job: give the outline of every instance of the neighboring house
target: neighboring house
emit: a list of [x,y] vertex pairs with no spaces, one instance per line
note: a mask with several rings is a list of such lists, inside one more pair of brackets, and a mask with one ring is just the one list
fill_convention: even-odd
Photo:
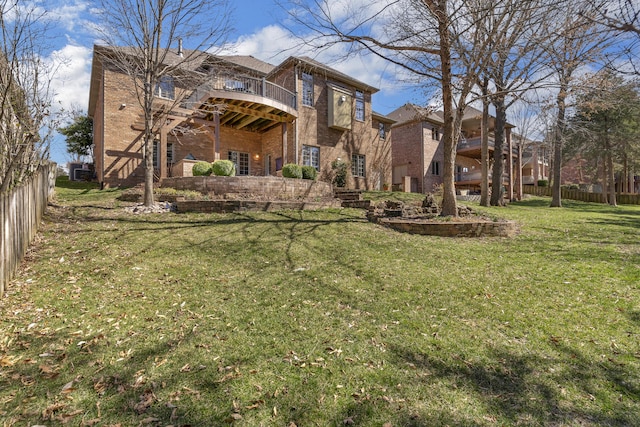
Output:
[[540,181],[548,181],[551,172],[549,160],[551,155],[550,149],[546,143],[538,141],[533,141],[518,135],[514,135],[517,144],[523,147],[522,154],[522,181],[523,185],[532,185],[537,186]]
[[[230,159],[236,164],[236,174],[259,176],[277,175],[285,163],[315,166],[321,179],[330,180],[332,176],[332,162],[339,159],[350,163],[352,174],[347,184],[349,188],[378,189],[391,180],[391,119],[371,110],[371,98],[377,89],[307,57],[290,57],[277,67],[249,56],[208,56],[195,70],[212,76],[196,88],[181,88],[169,77],[162,80],[156,89],[158,111],[172,99],[182,96],[180,106],[173,109],[157,136],[154,145],[156,178],[190,175],[190,165],[199,160]],[[132,93],[130,77],[120,72],[103,59],[109,55],[109,48],[95,46],[89,104],[89,114],[94,120],[94,135],[97,177],[104,186],[131,186],[143,182],[142,147],[142,110]],[[168,62],[179,61],[179,50],[168,52]]]
[[[396,189],[421,193],[429,193],[442,183],[444,155],[442,146],[443,122],[442,113],[411,104],[406,104],[387,115],[396,122],[392,128],[394,137],[392,147],[393,157],[393,184]],[[455,184],[458,191],[464,190],[472,192],[479,192],[481,183],[481,135],[480,130],[482,112],[468,106],[462,120],[461,136],[458,144],[455,165]],[[511,130],[514,126],[507,123],[504,155],[505,163],[505,173],[503,177],[503,184],[511,195],[511,190],[520,195],[521,176],[518,172],[519,156],[517,148],[511,144]],[[490,159],[493,158],[494,145],[493,130],[495,118],[490,116],[489,131],[489,149]],[[512,156],[508,156],[510,143]],[[491,182],[491,172],[489,178]]]

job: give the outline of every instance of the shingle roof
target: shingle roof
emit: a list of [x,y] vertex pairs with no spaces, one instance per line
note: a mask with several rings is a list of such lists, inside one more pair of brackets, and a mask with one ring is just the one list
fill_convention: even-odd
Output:
[[444,123],[441,117],[434,111],[430,108],[426,107],[421,107],[414,104],[408,103],[388,114],[388,116],[399,124],[414,121],[429,121],[438,124]]
[[269,74],[273,74],[292,63],[305,66],[312,69],[321,70],[336,80],[346,83],[355,87],[371,93],[375,93],[379,91],[379,89],[352,77],[306,56],[296,57],[298,56],[291,56],[274,68],[274,70]]

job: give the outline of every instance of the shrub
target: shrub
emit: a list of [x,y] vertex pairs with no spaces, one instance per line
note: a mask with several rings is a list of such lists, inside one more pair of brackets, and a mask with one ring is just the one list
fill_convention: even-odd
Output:
[[228,160],[217,160],[212,164],[213,174],[217,176],[235,176],[235,165],[232,161]]
[[301,167],[302,171],[302,178],[304,179],[311,180],[315,180],[317,176],[317,171],[314,166],[307,165]]
[[283,166],[282,171],[282,176],[288,178],[292,178],[301,179],[303,176],[302,168],[299,165],[290,163]]
[[342,160],[337,159],[333,161],[331,165],[334,172],[333,184],[337,187],[346,187],[347,179],[349,171],[349,164]]
[[548,185],[548,180],[538,180],[538,182],[537,182],[539,187],[547,187]]
[[200,162],[196,162],[193,166],[192,171],[193,176],[207,176],[211,175],[212,171],[212,165],[208,162],[202,161],[198,161]]

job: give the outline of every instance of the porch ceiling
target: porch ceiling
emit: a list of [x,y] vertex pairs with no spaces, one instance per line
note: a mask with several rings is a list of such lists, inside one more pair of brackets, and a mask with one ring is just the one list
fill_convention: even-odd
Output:
[[266,132],[282,123],[295,121],[295,116],[274,106],[258,102],[247,100],[233,99],[217,97],[211,97],[195,110],[194,116],[209,121],[215,121],[214,117],[216,106],[224,105],[224,112],[220,114],[220,125],[229,127],[240,130],[262,133]]

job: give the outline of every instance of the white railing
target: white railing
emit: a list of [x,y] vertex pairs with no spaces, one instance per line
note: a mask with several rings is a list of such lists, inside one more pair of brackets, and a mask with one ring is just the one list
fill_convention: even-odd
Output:
[[201,101],[203,97],[213,90],[240,93],[252,94],[264,97],[276,101],[289,107],[295,109],[297,108],[296,99],[296,94],[286,89],[264,79],[242,76],[224,76],[215,78],[197,88],[183,103],[183,107],[188,108],[193,108],[195,103]]

